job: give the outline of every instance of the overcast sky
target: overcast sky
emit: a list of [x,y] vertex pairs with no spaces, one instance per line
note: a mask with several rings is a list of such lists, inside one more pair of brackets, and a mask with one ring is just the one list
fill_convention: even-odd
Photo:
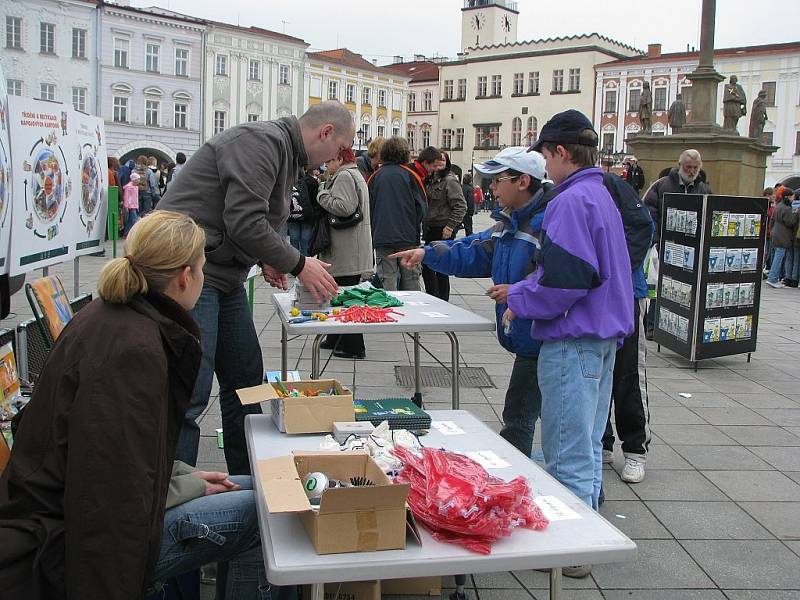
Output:
[[[248,26],[253,25],[299,37],[311,44],[311,50],[346,47],[369,58],[377,58],[382,64],[401,54],[409,58],[414,54],[455,57],[460,48],[461,0],[372,0],[368,2],[341,0],[131,0],[134,6],[158,6],[191,15]],[[634,2],[611,3],[594,0],[568,0],[564,2],[546,2],[542,0],[518,0],[519,19],[518,39],[527,40],[596,32],[644,50],[648,43],[662,43],[664,52],[685,51],[687,44],[699,47],[699,27],[701,0],[638,0]],[[716,48],[799,41],[800,3],[796,0],[722,0],[717,3]]]

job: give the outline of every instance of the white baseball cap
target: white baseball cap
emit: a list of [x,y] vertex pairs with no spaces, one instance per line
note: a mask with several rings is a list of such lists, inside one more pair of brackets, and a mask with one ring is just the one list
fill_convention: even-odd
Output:
[[527,147],[517,146],[519,147],[508,147],[502,150],[492,159],[483,163],[475,164],[474,169],[480,173],[486,175],[493,175],[510,169],[521,173],[530,175],[535,178],[541,180],[546,179],[545,159],[539,152],[533,151],[529,152]]

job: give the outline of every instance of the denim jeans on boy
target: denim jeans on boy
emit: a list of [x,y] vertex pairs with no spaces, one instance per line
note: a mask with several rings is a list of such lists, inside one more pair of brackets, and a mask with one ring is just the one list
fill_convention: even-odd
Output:
[[296,222],[288,222],[288,232],[291,245],[299,251],[302,255],[307,256],[309,244],[310,244],[313,232],[313,223],[306,223],[298,221]]
[[201,331],[202,358],[191,402],[185,416],[178,443],[176,458],[190,465],[196,465],[200,432],[199,426],[196,421],[208,404],[214,373],[219,381],[219,401],[221,410],[224,441],[224,452],[229,473],[233,475],[250,474],[250,466],[244,432],[244,418],[246,414],[261,413],[260,405],[242,406],[236,394],[236,389],[260,385],[264,376],[261,350],[248,304],[244,286],[239,286],[227,293],[205,284],[201,294],[191,313]]
[[596,509],[602,480],[602,439],[609,411],[617,339],[601,339],[584,337],[544,342],[538,358],[538,378],[542,397],[541,426],[542,447],[547,471],[588,505]]
[[784,260],[787,252],[787,248],[773,246],[773,256],[768,276],[768,282],[773,283],[779,282],[782,276]]
[[794,246],[794,247],[786,249],[786,255],[784,269],[784,277],[789,280],[798,281],[798,277],[800,276],[800,246]]
[[502,417],[503,425],[500,435],[526,456],[531,457],[536,421],[540,415],[542,400],[537,377],[537,358],[517,355],[515,359],[505,400]]
[[221,600],[290,600],[296,597],[296,587],[272,588],[268,585],[262,553],[258,521],[251,477],[239,476],[230,479],[241,486],[242,490],[201,497],[172,508],[166,511],[160,553],[153,579],[162,583],[172,577],[197,569],[206,564],[218,562],[216,599]]

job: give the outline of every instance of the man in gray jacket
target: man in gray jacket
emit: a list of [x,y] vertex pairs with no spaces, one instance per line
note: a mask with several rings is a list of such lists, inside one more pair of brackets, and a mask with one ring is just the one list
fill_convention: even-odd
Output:
[[243,424],[245,413],[261,411],[259,406],[243,408],[238,399],[235,389],[257,385],[263,380],[262,355],[244,287],[247,273],[254,264],[260,265],[266,280],[271,286],[288,289],[288,272],[297,277],[316,299],[328,298],[336,293],[336,283],[327,270],[328,265],[314,258],[303,256],[278,233],[288,217],[292,186],[306,165],[318,165],[337,156],[342,149],[351,147],[355,129],[352,117],[343,104],[327,101],[314,106],[299,118],[285,117],[274,121],[245,123],[231,128],[215,136],[201,147],[185,165],[179,178],[172,183],[158,208],[190,214],[206,232],[205,282],[202,293],[192,313],[202,332],[202,363],[179,441],[176,458],[190,465],[196,465],[200,428],[195,422],[208,403],[214,372],[218,379],[226,462],[230,474],[250,474]]

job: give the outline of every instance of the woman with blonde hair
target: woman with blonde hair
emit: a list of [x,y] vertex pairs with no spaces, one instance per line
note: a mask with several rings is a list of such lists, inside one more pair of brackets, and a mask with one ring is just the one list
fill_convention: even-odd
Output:
[[125,243],[125,256],[106,263],[98,281],[99,298],[77,313],[59,336],[49,356],[28,406],[19,413],[11,458],[0,480],[0,584],[4,600],[55,600],[67,598],[140,599],[158,582],[213,561],[238,561],[230,579],[223,567],[217,597],[269,598],[252,493],[248,479],[232,481],[223,473],[196,472],[181,463],[173,463],[178,436],[200,364],[199,328],[188,314],[202,290],[205,234],[187,215],[157,210],[135,224]]

